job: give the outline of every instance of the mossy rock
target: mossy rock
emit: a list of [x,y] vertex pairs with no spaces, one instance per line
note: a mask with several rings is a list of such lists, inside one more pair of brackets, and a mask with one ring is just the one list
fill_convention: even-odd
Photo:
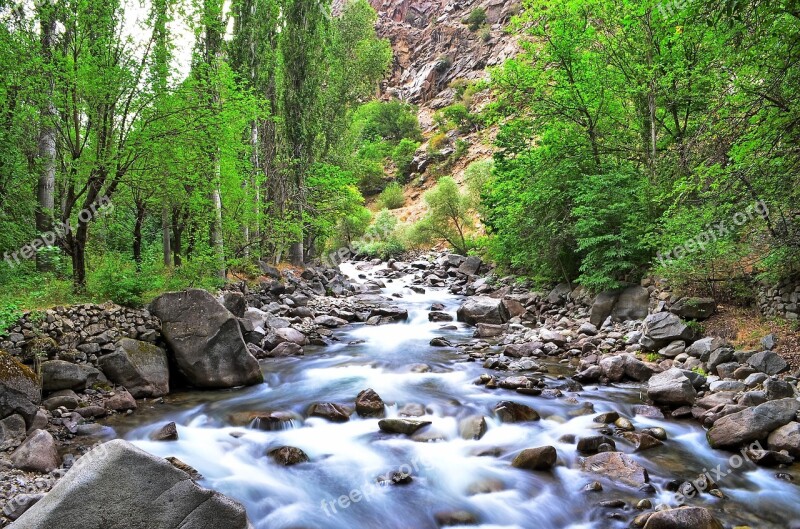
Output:
[[43,360],[52,358],[57,354],[59,349],[58,344],[53,338],[47,337],[37,337],[27,342],[23,349],[23,360],[26,362],[33,362],[37,358]]

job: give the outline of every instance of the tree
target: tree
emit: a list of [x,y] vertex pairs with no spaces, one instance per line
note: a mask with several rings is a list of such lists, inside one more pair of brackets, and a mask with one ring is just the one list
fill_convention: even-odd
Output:
[[429,239],[444,239],[451,245],[456,252],[462,255],[466,255],[469,249],[468,231],[474,226],[470,214],[473,204],[468,195],[460,190],[457,183],[450,177],[443,177],[434,188],[425,194],[424,199],[428,207],[427,213],[416,226],[418,234]]

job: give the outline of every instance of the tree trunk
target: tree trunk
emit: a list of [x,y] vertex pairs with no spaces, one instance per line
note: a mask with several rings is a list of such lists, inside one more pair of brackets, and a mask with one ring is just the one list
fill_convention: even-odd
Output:
[[[37,156],[39,160],[39,174],[37,192],[36,228],[40,234],[51,231],[53,226],[56,159],[56,123],[57,112],[53,103],[54,83],[52,72],[48,71],[46,75],[47,80],[45,101],[42,110],[42,119],[37,148]],[[53,41],[56,30],[56,19],[54,6],[48,2],[42,2],[40,6],[41,34],[41,44],[43,60],[48,69],[52,64]],[[49,266],[47,262],[40,259],[37,253],[37,269],[44,270]]]
[[170,236],[170,223],[168,206],[164,205],[162,208],[162,240],[163,260],[165,267],[170,267],[172,264],[172,252]]
[[86,285],[86,245],[88,238],[88,224],[79,221],[78,226],[72,241],[72,250],[71,254],[73,271],[73,278],[74,288],[78,291],[84,290]]
[[137,267],[137,271],[141,271],[142,254],[141,256],[142,242],[142,228],[146,210],[144,202],[142,200],[138,200],[136,206],[136,214],[133,237],[133,257]]
[[224,243],[222,229],[222,202],[219,184],[220,174],[220,168],[219,161],[215,160],[215,172],[216,180],[214,188],[212,192],[212,198],[214,209],[214,216],[211,233],[212,245],[217,261],[217,275],[222,279],[226,278],[225,260]]

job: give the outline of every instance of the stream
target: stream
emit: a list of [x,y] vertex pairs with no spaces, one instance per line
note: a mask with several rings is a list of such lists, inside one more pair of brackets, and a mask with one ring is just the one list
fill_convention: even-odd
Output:
[[[442,336],[454,343],[470,342],[474,329],[462,323],[428,322],[431,303],[442,303],[453,316],[464,298],[430,287],[421,295],[408,289],[412,276],[387,283],[383,295],[403,294],[390,302],[408,310],[408,321],[377,326],[354,324],[333,331],[340,341],[329,347],[306,347],[305,357],[262,360],[266,383],[242,390],[179,393],[114,422],[117,434],[154,455],[177,457],[204,475],[200,483],[243,502],[256,529],[437,528],[437,513],[463,511],[473,514],[481,528],[612,529],[627,527],[640,512],[633,507],[642,499],[674,505],[674,493],[666,491],[668,480],[694,480],[704,469],[729,468],[730,453],[709,449],[703,428],[692,420],[651,419],[634,414],[634,405],[643,403],[639,385],[589,386],[577,393],[565,390],[560,398],[527,395],[473,384],[487,370],[455,348],[430,347],[431,337]],[[719,482],[726,499],[704,494],[688,503],[708,507],[726,526],[747,525],[762,529],[785,529],[791,520],[800,518],[800,490],[797,485],[775,475],[780,472],[797,474],[798,466],[782,470],[760,468],[747,462]],[[662,426],[670,436],[663,446],[633,454],[633,446],[616,437],[618,449],[627,453],[648,470],[656,492],[641,491],[583,471],[574,443],[564,442],[564,435],[591,436],[604,426],[591,420],[599,413],[612,410],[631,420],[637,429]],[[360,418],[354,413],[348,422],[333,423],[319,417],[303,418],[313,402],[336,402],[352,406],[357,393],[372,387],[387,404],[386,417],[397,417],[404,405],[422,404],[425,416],[412,418],[433,422],[415,435],[417,439],[380,432],[377,419]],[[513,469],[510,462],[521,449],[552,444],[558,451],[558,464],[550,473]],[[266,431],[239,425],[232,418],[256,411],[296,413],[284,430]],[[499,423],[491,411],[503,399],[525,404],[537,410],[543,420],[525,423]],[[311,461],[290,467],[278,466],[265,453],[286,445],[301,448]],[[459,420],[476,415],[486,416],[488,430],[480,440],[463,440],[459,432]],[[178,442],[151,442],[148,435],[171,420],[178,424]],[[413,476],[410,484],[377,485],[377,478],[399,470]],[[556,374],[568,372],[555,358],[549,360],[548,388],[562,385]],[[382,267],[362,272],[347,263],[341,269],[355,281],[363,282]],[[598,502],[623,499],[627,506],[613,509]],[[585,491],[586,484],[600,481],[603,491]],[[594,412],[586,413],[587,404],[593,405]]]

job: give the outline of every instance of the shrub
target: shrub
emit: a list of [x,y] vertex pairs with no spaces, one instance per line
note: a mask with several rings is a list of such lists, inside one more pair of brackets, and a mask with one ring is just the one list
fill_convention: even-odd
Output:
[[469,193],[475,204],[479,202],[482,191],[491,180],[494,163],[490,158],[489,160],[475,161],[466,168],[464,175],[465,182]]
[[406,182],[411,173],[411,169],[416,152],[420,144],[412,139],[403,138],[395,148],[392,154],[392,159],[397,169],[398,176],[402,182]]
[[468,16],[464,19],[464,23],[468,26],[471,31],[477,31],[482,25],[486,23],[487,19],[487,14],[485,9],[479,7],[472,10]]
[[470,239],[467,232],[472,229],[472,220],[469,213],[472,205],[470,197],[460,191],[455,181],[449,176],[441,179],[436,186],[425,194],[425,201],[429,209],[425,216],[415,227],[416,239],[420,241],[427,237],[428,241],[435,239],[444,239],[451,245],[456,252],[465,256],[474,245]]
[[399,208],[404,206],[405,200],[403,189],[398,183],[394,182],[386,187],[380,194],[379,201],[382,207],[390,210]]
[[135,265],[122,257],[109,254],[104,257],[100,265],[91,275],[89,279],[89,286],[91,290],[103,298],[124,306],[137,306],[143,303],[143,294],[152,288],[152,284],[147,283],[146,275],[136,270]]
[[417,116],[417,108],[409,104],[396,100],[387,102],[375,101],[363,105],[357,109],[354,115],[352,129],[357,137],[360,137],[362,141],[372,141],[379,139],[391,142],[400,142],[403,138],[418,139],[422,138]]
[[11,303],[0,306],[0,337],[6,336],[8,333],[8,329],[16,323],[22,315],[22,312],[16,304]]
[[440,151],[446,147],[449,143],[449,140],[446,134],[442,133],[437,133],[430,139],[429,144],[429,152],[435,153]]

